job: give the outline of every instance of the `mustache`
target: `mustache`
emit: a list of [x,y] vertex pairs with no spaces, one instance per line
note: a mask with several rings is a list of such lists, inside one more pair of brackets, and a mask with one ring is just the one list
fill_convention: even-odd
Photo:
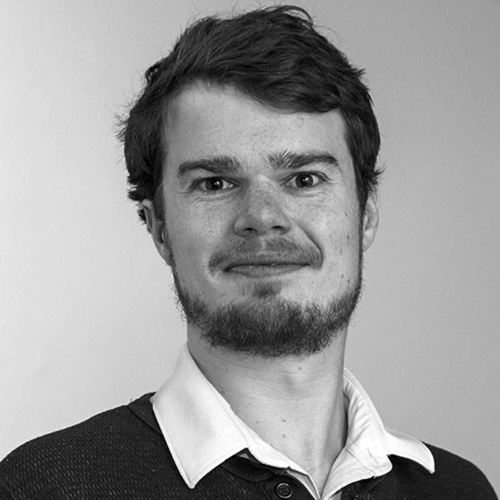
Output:
[[309,265],[316,268],[320,267],[322,263],[322,254],[319,248],[311,245],[305,246],[287,238],[279,238],[281,239],[265,240],[253,239],[245,240],[231,246],[225,247],[215,252],[209,261],[209,268],[212,272],[219,268],[227,269],[236,265],[267,264],[294,264]]

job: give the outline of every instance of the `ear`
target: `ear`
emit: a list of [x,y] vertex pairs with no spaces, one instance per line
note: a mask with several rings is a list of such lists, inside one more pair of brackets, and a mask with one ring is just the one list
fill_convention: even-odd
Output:
[[147,226],[157,250],[165,262],[170,266],[172,262],[172,254],[169,242],[167,237],[165,224],[164,221],[157,217],[152,200],[146,199],[141,202],[141,207],[143,208]]
[[375,189],[369,196],[366,203],[363,217],[362,240],[363,250],[366,251],[370,247],[374,240],[377,231],[379,218],[378,213],[378,191]]

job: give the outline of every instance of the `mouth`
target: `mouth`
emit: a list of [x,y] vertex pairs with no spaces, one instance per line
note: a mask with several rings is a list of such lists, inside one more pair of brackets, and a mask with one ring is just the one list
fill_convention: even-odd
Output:
[[307,264],[294,262],[268,262],[256,261],[254,262],[243,262],[231,264],[230,266],[226,267],[225,272],[232,274],[240,275],[252,278],[258,278],[278,276],[294,272],[299,270],[308,265]]

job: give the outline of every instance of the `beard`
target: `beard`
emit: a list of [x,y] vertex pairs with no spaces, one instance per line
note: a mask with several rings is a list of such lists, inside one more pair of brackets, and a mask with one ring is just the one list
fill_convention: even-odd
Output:
[[333,298],[326,304],[295,302],[278,296],[281,287],[274,284],[262,284],[255,286],[253,298],[240,302],[227,304],[212,310],[199,298],[183,289],[175,269],[175,263],[172,267],[175,289],[178,300],[188,324],[196,325],[202,331],[202,337],[214,348],[223,348],[250,355],[272,358],[289,356],[304,357],[320,352],[333,342],[338,332],[347,326],[360,298],[362,281],[362,251],[360,255],[357,276],[351,286],[340,295]]

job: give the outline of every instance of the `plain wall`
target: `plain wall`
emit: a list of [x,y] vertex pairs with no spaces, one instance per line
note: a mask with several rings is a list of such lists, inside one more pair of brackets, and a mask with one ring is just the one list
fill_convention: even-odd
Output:
[[[189,21],[211,11],[233,9],[231,0],[85,0],[1,0],[0,13],[0,458],[27,439],[77,422],[157,388],[172,369],[185,332],[174,302],[170,276],[126,197],[125,171],[120,146],[114,137],[116,119],[140,88],[144,70],[168,50],[176,36]],[[500,270],[499,202],[500,170],[500,2],[496,0],[302,0],[330,37],[359,66],[365,67],[382,133],[381,165],[385,168],[380,190],[381,224],[375,243],[366,256],[364,296],[350,331],[347,361],[372,397],[387,425],[466,456],[480,466],[500,492],[499,448]],[[235,10],[258,6],[256,2],[239,1]]]

